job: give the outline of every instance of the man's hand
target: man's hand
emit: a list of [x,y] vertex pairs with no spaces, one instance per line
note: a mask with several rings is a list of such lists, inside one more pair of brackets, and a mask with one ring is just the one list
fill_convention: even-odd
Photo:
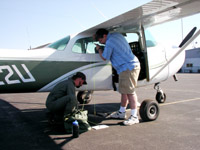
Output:
[[99,51],[100,47],[100,45],[96,44],[95,43],[96,47],[96,50]]
[[96,45],[96,49],[98,52],[101,58],[105,61],[106,60],[102,55],[103,52],[100,46],[101,45],[95,44]]

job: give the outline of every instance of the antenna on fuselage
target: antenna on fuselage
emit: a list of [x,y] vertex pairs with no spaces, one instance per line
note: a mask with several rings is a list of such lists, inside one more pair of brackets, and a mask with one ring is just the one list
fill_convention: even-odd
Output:
[[28,27],[26,27],[27,36],[29,45],[30,45],[30,49],[27,50],[31,50],[31,42],[29,32]]

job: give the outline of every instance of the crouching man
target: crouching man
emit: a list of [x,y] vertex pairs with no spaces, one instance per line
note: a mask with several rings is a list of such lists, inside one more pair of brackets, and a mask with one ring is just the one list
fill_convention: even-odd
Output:
[[50,123],[54,123],[51,121],[54,121],[55,118],[54,117],[56,116],[61,119],[63,120],[64,116],[66,116],[70,114],[77,108],[78,102],[76,98],[75,91],[75,87],[78,88],[84,84],[87,84],[85,74],[81,73],[82,72],[77,72],[76,74],[67,80],[64,81],[57,84],[50,93],[47,98],[46,102],[46,106],[49,112],[49,114],[51,114],[49,119]]

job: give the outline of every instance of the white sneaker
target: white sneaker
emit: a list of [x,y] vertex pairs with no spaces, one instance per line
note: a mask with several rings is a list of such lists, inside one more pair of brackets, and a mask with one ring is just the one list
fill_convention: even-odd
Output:
[[110,116],[110,118],[119,119],[126,119],[127,115],[126,117],[126,112],[120,112],[119,111],[112,113]]
[[140,107],[141,105],[141,103],[137,101],[137,107]]
[[128,120],[124,121],[123,124],[127,126],[132,125],[138,123],[139,123],[139,121],[138,117],[135,117],[131,115]]

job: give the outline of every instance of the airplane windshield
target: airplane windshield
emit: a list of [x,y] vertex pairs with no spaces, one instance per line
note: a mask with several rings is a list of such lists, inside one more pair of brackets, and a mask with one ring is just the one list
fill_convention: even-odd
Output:
[[55,42],[49,45],[48,46],[48,47],[59,50],[64,50],[68,43],[70,39],[70,36],[68,36]]
[[146,46],[149,47],[154,47],[158,44],[157,43],[155,39],[152,35],[149,30],[145,30]]

